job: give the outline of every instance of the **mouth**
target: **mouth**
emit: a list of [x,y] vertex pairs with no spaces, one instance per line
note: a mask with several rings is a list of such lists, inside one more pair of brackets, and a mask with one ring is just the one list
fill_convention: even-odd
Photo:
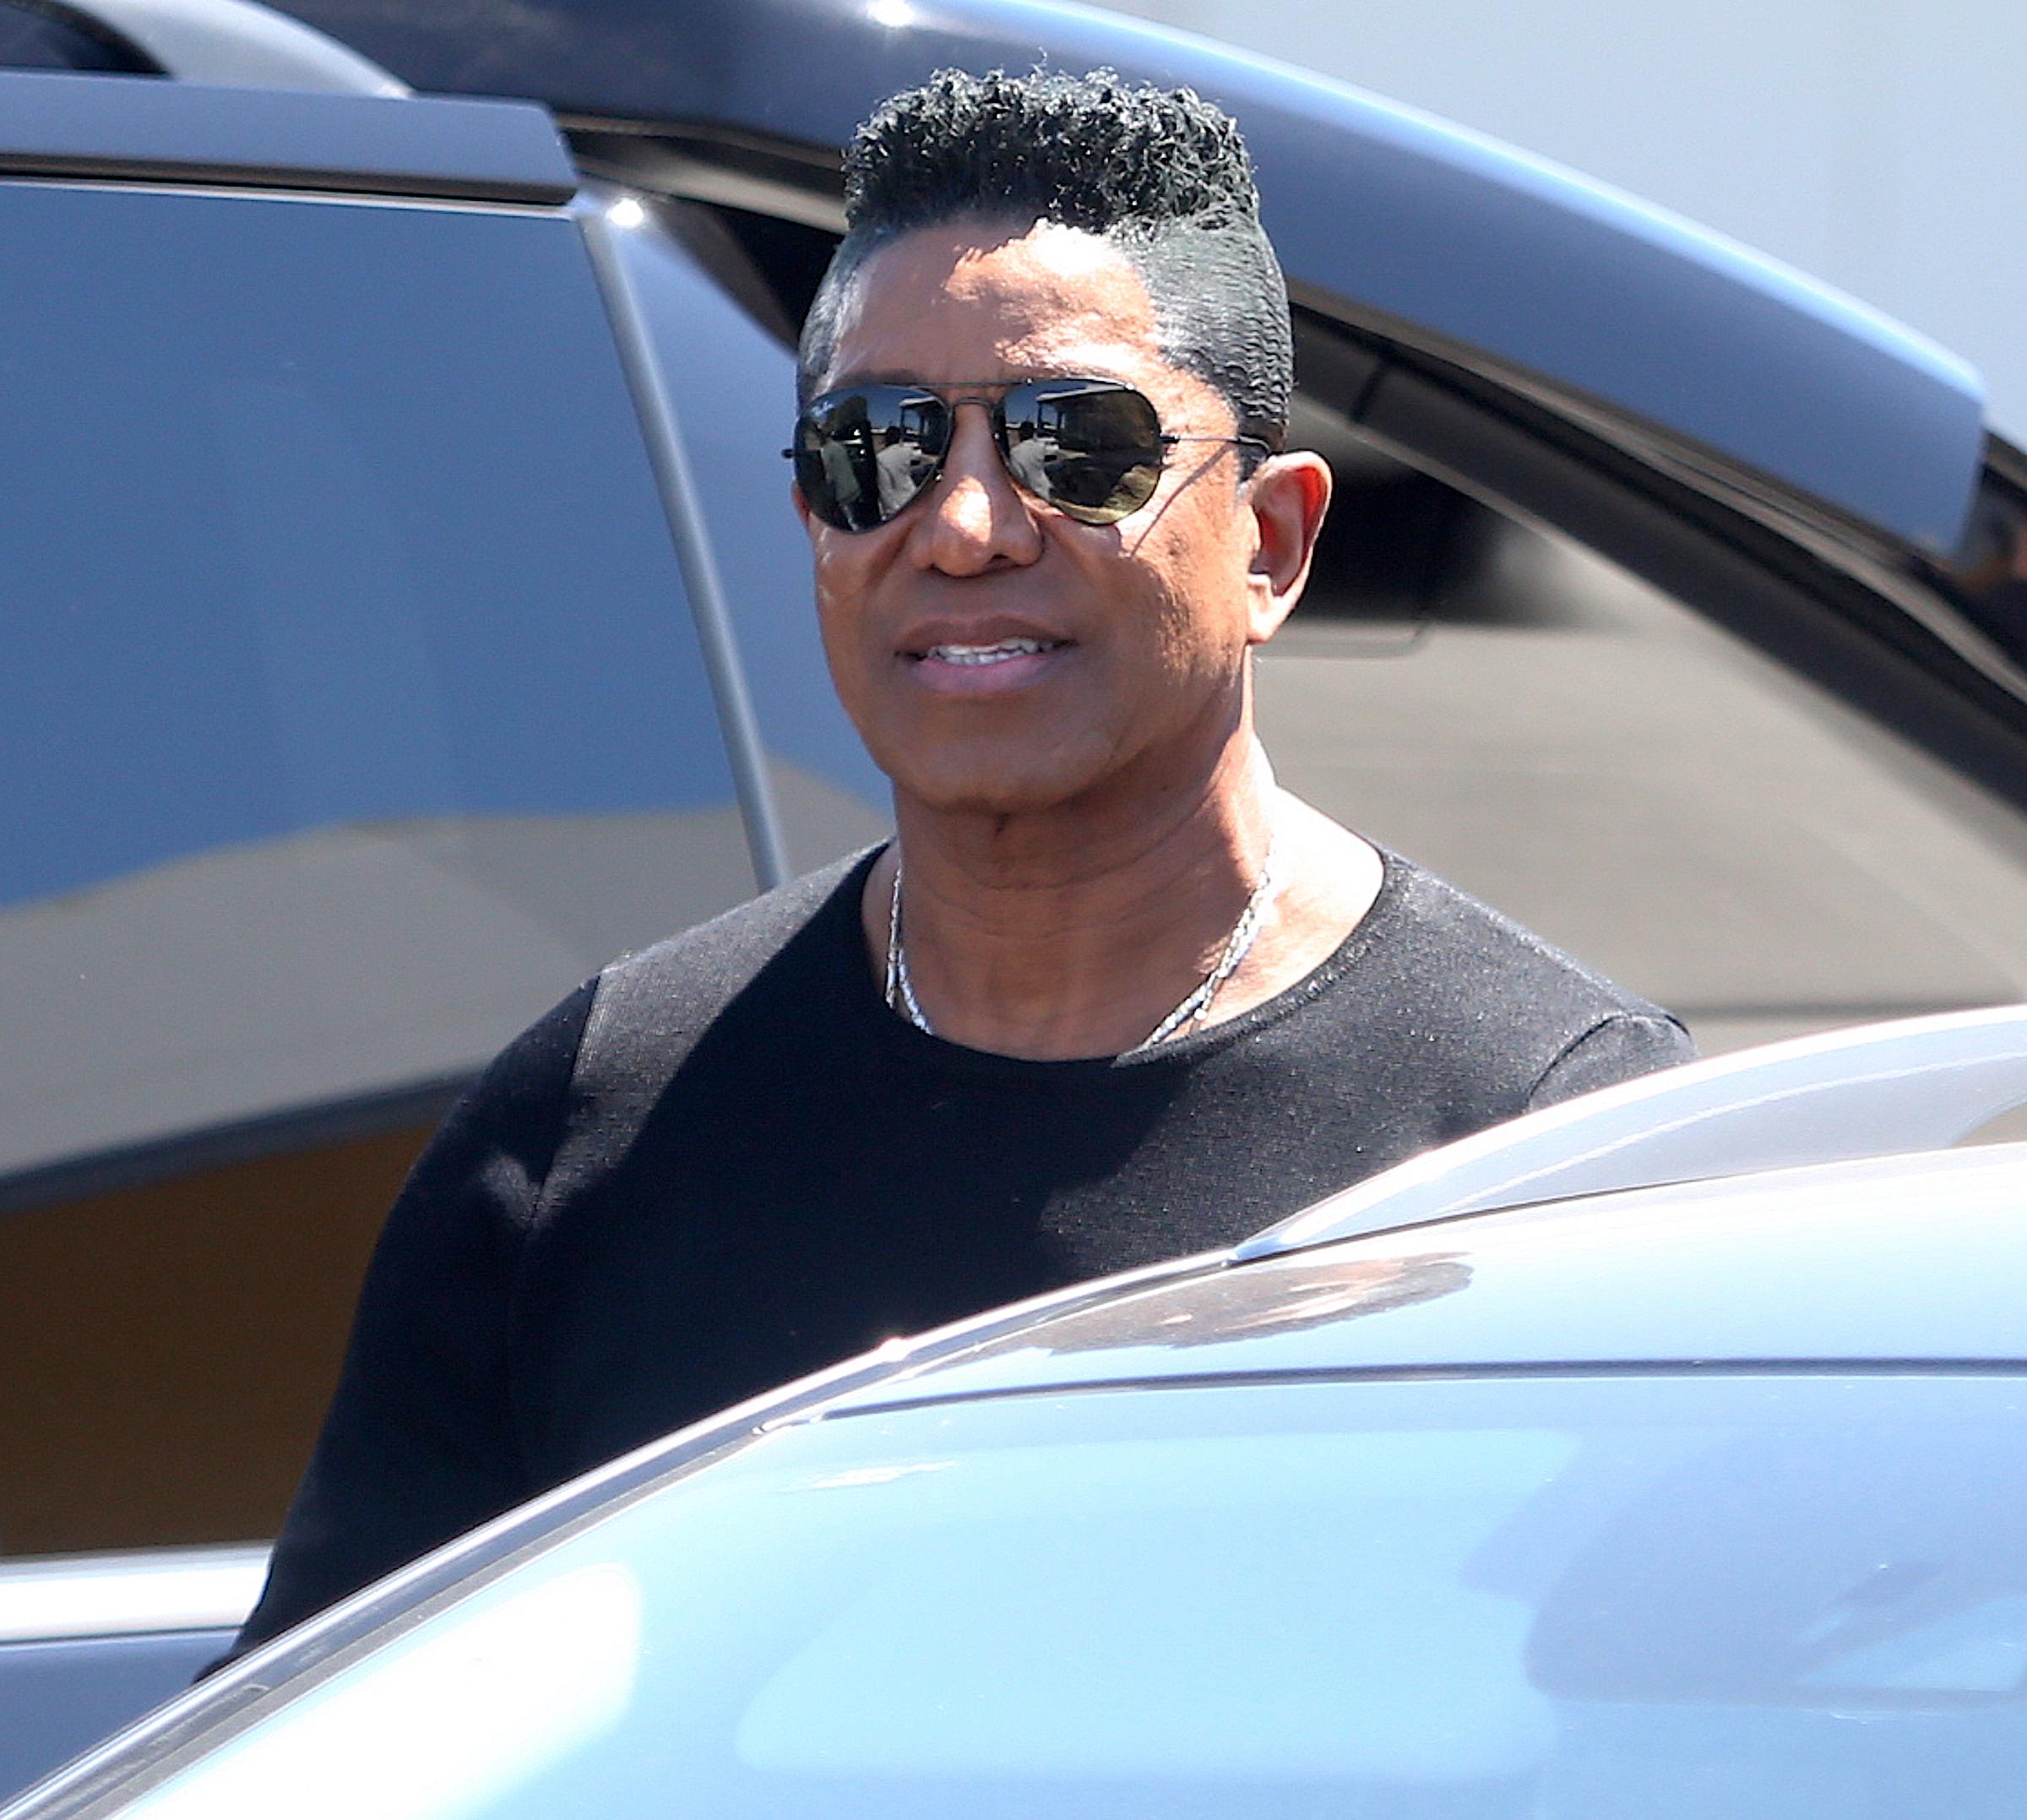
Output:
[[1033,628],[1009,629],[998,638],[954,638],[947,635],[951,627],[924,628],[900,653],[905,675],[917,686],[940,696],[974,699],[1018,694],[1055,671],[1073,647],[1074,641],[1051,637]]
[[1002,639],[990,644],[938,644],[911,655],[917,662],[930,661],[964,667],[981,667],[998,665],[1060,649],[1067,641],[1043,638],[1018,637]]

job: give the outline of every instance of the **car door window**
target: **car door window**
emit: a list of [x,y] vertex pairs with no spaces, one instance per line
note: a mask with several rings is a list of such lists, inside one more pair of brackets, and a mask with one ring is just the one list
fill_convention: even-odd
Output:
[[832,689],[812,605],[808,544],[789,502],[790,470],[780,452],[790,438],[796,409],[795,361],[779,332],[770,333],[739,301],[720,276],[746,257],[702,209],[666,204],[622,236],[620,243],[669,388],[736,630],[793,870],[806,870],[883,836],[890,823],[886,780],[867,756]]
[[606,960],[740,901],[754,884],[717,717],[639,429],[577,225],[562,211],[13,181],[0,185],[0,404],[8,425],[0,516],[8,655],[0,668],[0,769],[8,781],[0,861],[0,992],[10,1035],[0,1068],[0,1314],[14,1348],[0,1430],[0,1548],[261,1537],[278,1518],[330,1380],[362,1253],[427,1122],[497,1046]]

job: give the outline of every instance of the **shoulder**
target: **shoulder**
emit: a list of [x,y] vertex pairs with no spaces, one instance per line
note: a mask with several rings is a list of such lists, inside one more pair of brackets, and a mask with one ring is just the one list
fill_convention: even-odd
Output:
[[859,890],[878,849],[865,850],[751,899],[711,920],[611,964],[596,978],[591,1024],[625,1011],[655,1005],[681,1022],[708,1021],[773,964],[798,958],[798,950],[816,937],[841,941],[857,932]]
[[[810,1015],[820,1001],[847,990],[862,964],[858,907],[861,883],[878,850],[869,848],[750,900],[720,916],[609,964],[592,982],[576,1068],[578,1089],[587,1095],[620,1087],[633,1098],[655,1090],[736,1002],[753,1014],[743,1020],[764,1026]],[[753,1038],[765,1046],[764,1029]]]
[[874,853],[869,849],[744,903],[714,919],[612,962],[506,1045],[445,1123],[445,1137],[471,1138],[497,1132],[554,1131],[567,1100],[584,1097],[596,1079],[623,1084],[652,1064],[659,1073],[682,1058],[704,1030],[773,963],[778,963],[814,931],[824,930],[828,969],[856,926],[856,887]]
[[1454,1062],[1518,1111],[1694,1057],[1688,1032],[1671,1014],[1555,947],[1510,918],[1415,864],[1388,852],[1385,881],[1372,922],[1374,1010],[1397,1021],[1401,1035],[1448,1051]]
[[[405,1198],[440,1208],[459,1203],[471,1182],[514,1182],[512,1225],[524,1225],[535,1217],[557,1172],[572,1178],[600,1157],[617,1154],[675,1073],[693,1055],[703,1035],[761,975],[787,960],[792,974],[778,996],[795,1007],[807,1003],[813,982],[846,971],[856,930],[857,885],[872,854],[859,854],[739,905],[719,917],[608,964],[508,1043],[450,1113],[418,1167]],[[802,962],[793,953],[814,932],[816,953]],[[764,1053],[769,1033],[763,1029],[753,1040]]]

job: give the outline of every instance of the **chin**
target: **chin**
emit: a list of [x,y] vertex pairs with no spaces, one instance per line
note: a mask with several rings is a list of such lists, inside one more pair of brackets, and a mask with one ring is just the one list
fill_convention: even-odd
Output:
[[922,788],[896,785],[922,807],[943,814],[999,818],[1043,812],[1062,807],[1076,792],[1047,789],[1021,780],[981,779],[962,782],[941,780]]
[[1062,807],[1086,794],[1098,780],[1084,766],[1064,762],[1065,755],[1057,755],[1052,761],[981,754],[965,762],[928,766],[903,763],[887,768],[896,790],[927,809],[942,813],[998,817],[1045,812]]

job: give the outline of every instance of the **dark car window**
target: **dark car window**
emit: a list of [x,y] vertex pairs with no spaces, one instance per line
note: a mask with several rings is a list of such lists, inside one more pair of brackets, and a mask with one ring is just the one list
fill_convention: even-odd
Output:
[[715,279],[706,258],[727,265],[743,258],[709,215],[673,204],[619,237],[671,394],[737,633],[793,868],[806,869],[882,836],[890,823],[886,781],[867,756],[833,692],[813,611],[808,544],[790,504],[790,465],[780,458],[796,416],[794,360],[778,334],[770,334]]
[[[128,1812],[153,1819],[271,1806],[307,1776],[343,1776],[347,1809],[514,1820],[565,1812],[953,1820],[1035,1815],[1459,1820],[1975,1820],[2013,1812],[2027,1760],[2027,1545],[2016,1515],[2027,1486],[2027,1397],[2014,1378],[1743,1376],[1522,1379],[1110,1391],[924,1407],[786,1430],[576,1535],[319,1685]],[[440,1766],[420,1789],[402,1739],[413,1735]]]
[[2027,997],[2027,816],[1824,685],[1765,654],[1673,594],[1544,524],[1473,497],[1351,428],[1330,392],[1329,364],[1312,361],[1295,437],[1330,455],[1340,487],[1307,599],[1258,665],[1259,723],[1281,781],[1336,818],[1414,856],[1624,984],[1681,1013],[1710,1051],[1851,1023]]
[[[9,1039],[0,1062],[0,1203],[19,1209],[0,1228],[12,1389],[0,1426],[0,1546],[18,1549],[269,1534],[324,1394],[361,1251],[443,1091],[606,959],[726,908],[754,888],[719,726],[666,528],[582,241],[563,213],[11,182],[0,186],[1,555],[8,636],[0,674],[0,991]],[[149,1513],[160,1485],[235,1484],[258,1459],[262,1493],[251,1507],[187,1488],[176,1520]],[[285,1411],[264,1391],[269,1345],[287,1359]],[[80,1368],[66,1334],[126,1334]],[[166,1423],[158,1387],[176,1380],[178,1415]]]

